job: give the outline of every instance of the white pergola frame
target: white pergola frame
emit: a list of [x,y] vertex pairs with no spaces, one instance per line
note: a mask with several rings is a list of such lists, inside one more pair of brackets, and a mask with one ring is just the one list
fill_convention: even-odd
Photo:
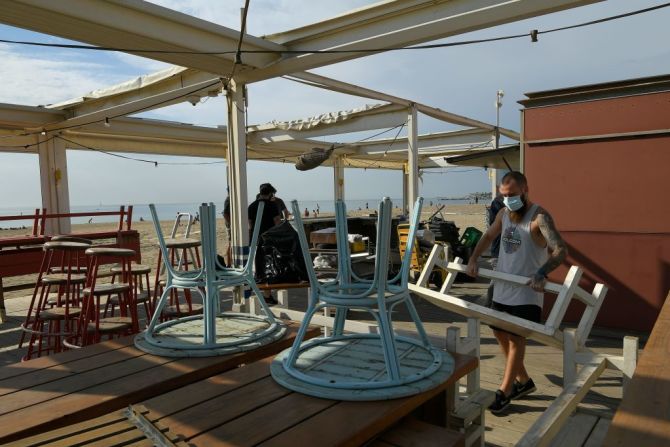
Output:
[[[247,205],[246,163],[248,151],[267,149],[288,151],[295,147],[294,153],[319,144],[300,133],[245,129],[245,84],[283,76],[317,87],[387,102],[385,113],[371,115],[359,120],[359,128],[374,129],[399,117],[407,120],[408,134],[387,152],[388,166],[376,162],[382,167],[394,167],[402,160],[405,177],[407,203],[412,204],[418,195],[418,171],[431,156],[440,159],[445,155],[444,144],[422,156],[421,146],[441,139],[453,141],[455,136],[470,137],[477,132],[495,132],[495,126],[412,101],[303,71],[365,56],[371,53],[290,53],[294,50],[353,50],[399,47],[426,42],[600,1],[595,0],[387,0],[326,20],[284,32],[262,37],[244,34],[242,50],[273,51],[268,53],[245,53],[233,79],[226,80],[229,107],[227,128],[215,129],[118,117],[184,101],[193,96],[211,96],[221,92],[221,78],[230,75],[235,54],[130,53],[180,66],[82,98],[64,102],[47,109],[6,105],[0,106],[0,151],[16,149],[6,147],[44,142],[34,147],[40,158],[43,205],[51,211],[68,212],[67,167],[64,140],[48,138],[54,132],[62,132],[74,141],[116,151],[137,151],[180,155],[179,146],[198,142],[198,149],[182,154],[226,157],[230,187],[234,253],[241,262],[248,239],[248,224],[243,212]],[[88,1],[68,0],[5,0],[0,11],[0,23],[100,46],[122,48],[197,52],[202,53],[236,49],[239,31],[145,2],[124,0]],[[346,146],[337,150],[332,160],[336,199],[344,196],[343,168],[365,153],[376,154],[385,141],[377,141],[354,148]],[[469,128],[472,133],[419,136],[417,122],[419,113]],[[100,121],[114,117],[113,133],[100,128]],[[51,231],[69,232],[69,222],[59,221]],[[518,133],[501,128],[501,134],[518,140]],[[344,127],[357,125],[343,121],[338,132]],[[8,134],[24,134],[31,135],[6,138]],[[267,137],[278,141],[266,144]]]

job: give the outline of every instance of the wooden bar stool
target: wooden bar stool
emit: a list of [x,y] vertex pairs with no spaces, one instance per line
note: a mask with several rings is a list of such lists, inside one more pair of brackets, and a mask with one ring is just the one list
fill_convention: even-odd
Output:
[[[83,263],[84,253],[91,245],[79,242],[57,241],[43,244],[44,255],[37,281],[25,321],[22,325],[23,332],[31,334],[27,353],[23,360],[29,360],[35,354],[40,357],[43,353],[53,353],[63,351],[62,339],[75,333],[77,325],[76,320],[80,313],[80,296],[87,277],[80,273],[80,268]],[[19,344],[23,343],[23,335]]]
[[[76,236],[68,235],[57,235],[50,238],[50,242],[72,242],[85,244],[90,247],[94,245],[92,240]],[[83,253],[80,253],[79,261],[75,266],[70,266],[70,270],[74,273],[81,274],[85,276],[87,271],[85,256]],[[62,271],[64,270],[57,266],[50,268],[50,273],[67,273],[67,271]],[[82,297],[79,293],[78,298]],[[78,301],[81,302],[81,299]],[[54,298],[50,298],[51,300]]]
[[[201,245],[201,241],[197,239],[187,238],[167,238],[165,244],[170,258],[170,262],[176,271],[185,271],[201,269],[201,260],[199,250]],[[183,289],[184,303],[180,302],[180,296],[178,292],[178,287],[171,290],[169,305],[164,308],[161,315],[161,321],[164,321],[180,317],[201,314],[203,310],[202,304],[193,303],[191,291],[187,289]],[[158,299],[161,295],[165,286],[165,281],[162,277],[165,272],[165,268],[162,262],[162,252],[159,250],[154,287],[154,299],[152,306],[155,310],[155,305]]]
[[[152,269],[148,266],[140,264],[131,264],[130,271],[133,277],[133,282],[136,306],[144,305],[146,320],[149,321],[153,315],[152,296],[149,275]],[[118,296],[112,296],[107,302],[103,313],[103,317],[107,317],[108,311],[113,318],[116,308],[119,304]],[[111,282],[115,284],[117,277],[121,277],[123,270],[121,265],[116,265],[111,268],[112,276]]]
[[[134,250],[128,249],[100,247],[102,248],[88,248],[85,253],[88,258],[88,272],[85,289],[83,289],[83,303],[78,332],[73,343],[79,347],[97,343],[106,335],[111,340],[114,335],[119,336],[128,335],[138,331],[137,305],[135,301],[134,280],[131,270],[131,262],[136,254]],[[120,282],[110,283],[99,283],[99,271],[101,264],[116,261],[120,267]],[[112,295],[116,296],[121,316],[113,317],[103,317],[102,297],[107,297],[108,301]]]

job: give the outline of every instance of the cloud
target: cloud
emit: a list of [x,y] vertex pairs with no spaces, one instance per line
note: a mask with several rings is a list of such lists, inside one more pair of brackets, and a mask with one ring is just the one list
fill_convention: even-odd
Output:
[[[377,3],[377,0],[340,0],[336,1],[324,0],[255,0],[250,3],[247,24],[248,32],[257,36],[275,33],[317,22],[362,6]],[[209,21],[220,25],[239,30],[241,17],[240,10],[244,5],[244,1],[178,0],[151,0],[152,3]]]
[[[652,75],[670,72],[668,50],[658,42],[670,41],[670,10],[666,9],[597,26],[540,36],[540,42],[533,44],[527,39],[436,50],[386,53],[345,62],[314,70],[327,76],[421,102],[487,122],[495,121],[494,99],[497,88],[506,90],[500,124],[513,129],[519,129],[519,101],[525,92]],[[0,46],[3,63],[0,67],[0,101],[28,104],[43,104],[78,96],[88,91],[128,79],[133,75],[160,69],[164,64],[123,54],[108,57],[80,55],[72,52],[14,51],[14,47]],[[275,119],[285,120],[356,107],[373,101],[312,88],[279,79],[249,85],[249,123],[260,123]],[[373,2],[361,0],[253,0],[249,14],[248,31],[256,35],[270,34],[321,20]],[[488,37],[573,24],[656,4],[650,0],[611,0],[605,2],[456,37],[449,40],[463,40],[476,37]],[[289,198],[307,194],[303,185],[312,181],[311,198],[329,197],[332,189],[331,170],[324,168],[309,174],[298,173],[290,166],[271,163],[249,163],[249,188],[265,179],[276,178]],[[180,0],[156,0],[155,3],[238,30],[242,1]],[[182,103],[144,115],[202,125],[225,124],[227,110],[224,98],[214,98],[195,107]],[[142,200],[160,200],[176,177],[156,176],[144,181],[145,166],[134,168],[132,162],[122,162],[106,172],[128,174],[130,189],[114,200],[141,200],[133,195],[142,189]],[[481,173],[424,176],[422,191],[425,195],[450,195],[488,189],[486,175]],[[399,189],[400,174],[371,171],[347,170],[347,196],[354,197],[361,191],[374,197]],[[101,161],[101,154],[72,155],[71,184],[82,187],[73,192],[73,201],[86,204],[92,194],[107,202],[105,195],[117,194],[112,180],[107,188],[87,189],[83,171]],[[226,169],[215,167],[189,169],[192,186],[169,192],[184,200],[193,197],[197,202],[208,190],[222,195],[221,181]],[[445,130],[445,124],[423,118],[419,119],[419,132]],[[14,183],[9,172],[0,182],[0,191]],[[138,187],[143,182],[156,186],[153,192]],[[154,175],[166,170],[149,171]]]
[[8,45],[0,44],[0,80],[0,102],[14,103],[26,105],[42,105],[49,104],[79,96],[89,91],[122,81],[126,77],[115,73],[112,67],[101,63],[82,60],[70,52],[53,51],[47,55],[24,52]]

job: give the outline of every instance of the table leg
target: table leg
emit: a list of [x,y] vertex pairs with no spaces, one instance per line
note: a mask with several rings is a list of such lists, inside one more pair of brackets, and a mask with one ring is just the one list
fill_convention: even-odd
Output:
[[414,416],[425,422],[443,427],[449,427],[449,416],[453,411],[455,407],[457,384],[449,386],[447,389],[426,402],[414,411]]

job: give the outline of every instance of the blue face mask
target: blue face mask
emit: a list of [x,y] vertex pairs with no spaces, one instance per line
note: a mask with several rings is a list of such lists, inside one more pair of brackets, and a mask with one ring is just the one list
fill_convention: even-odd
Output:
[[516,195],[518,196],[504,197],[503,199],[504,205],[511,211],[516,211],[520,209],[524,206],[524,203],[520,195]]

